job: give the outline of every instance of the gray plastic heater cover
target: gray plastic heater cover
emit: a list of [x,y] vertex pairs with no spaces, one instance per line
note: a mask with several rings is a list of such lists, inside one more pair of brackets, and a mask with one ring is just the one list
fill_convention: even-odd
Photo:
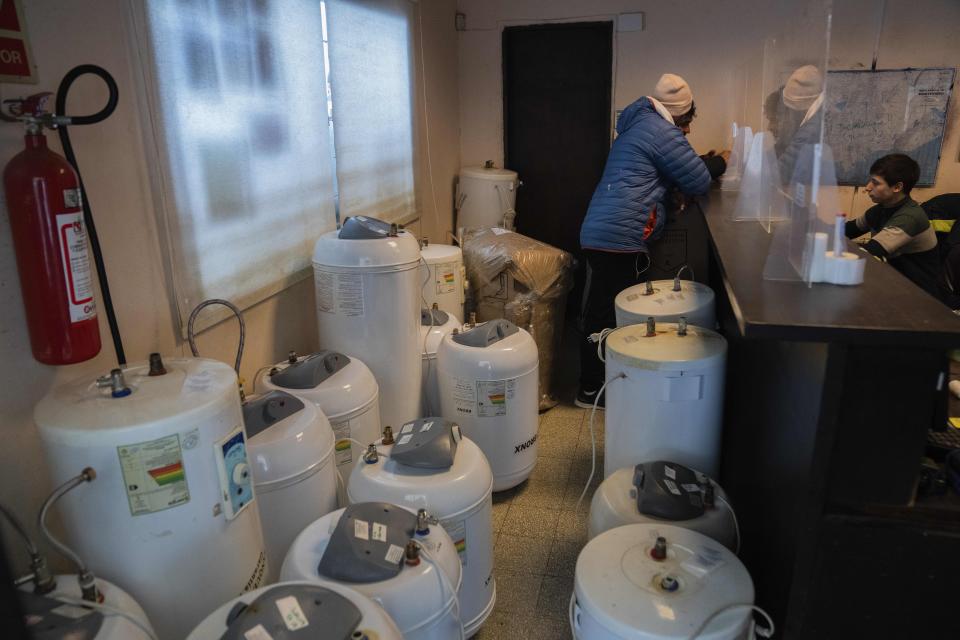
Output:
[[397,228],[396,226],[378,219],[366,216],[354,216],[346,219],[342,226],[338,235],[338,239],[347,240],[372,239],[381,239],[389,237],[395,237]]
[[307,356],[297,362],[270,376],[270,380],[275,385],[287,389],[312,389],[317,387],[336,373],[350,364],[351,360],[348,356],[338,352],[325,350]]
[[446,324],[449,319],[449,314],[443,310],[437,309],[421,309],[421,326],[429,326],[440,327]]
[[[259,625],[268,630],[273,640],[301,639],[322,637],[331,640],[349,640],[361,622],[362,615],[358,607],[348,599],[338,593],[318,585],[291,584],[276,586],[262,593],[249,604],[238,603],[229,613],[227,619],[228,630],[221,636],[221,640],[247,640],[252,636],[247,634]],[[307,620],[308,624],[291,631],[276,602],[289,597],[294,597]]]
[[415,515],[398,506],[381,502],[367,502],[348,506],[342,515],[330,539],[318,566],[318,572],[321,576],[347,583],[368,583],[384,581],[397,576],[401,570],[406,543],[414,537],[417,520]]
[[295,414],[304,409],[304,405],[302,401],[292,395],[282,391],[272,391],[262,396],[244,403],[242,410],[248,439],[253,437],[273,425]]
[[454,341],[465,346],[481,348],[487,347],[508,337],[519,332],[519,328],[514,324],[507,320],[503,319],[495,319],[479,325],[469,330],[457,334],[452,337]]
[[420,418],[404,425],[397,436],[397,440],[390,454],[391,460],[406,466],[423,469],[447,469],[453,465],[459,441],[461,437],[459,426],[454,422],[438,417]]
[[666,520],[677,521],[693,519],[704,515],[703,486],[696,472],[684,466],[669,461],[656,461],[635,465],[633,483],[637,491],[637,508],[642,514]]

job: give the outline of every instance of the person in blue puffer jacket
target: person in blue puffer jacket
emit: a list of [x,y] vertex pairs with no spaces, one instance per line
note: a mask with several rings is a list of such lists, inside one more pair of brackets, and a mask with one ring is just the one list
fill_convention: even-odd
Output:
[[[727,154],[698,156],[686,140],[696,109],[690,88],[681,77],[665,73],[658,82],[652,96],[641,97],[622,111],[617,123],[617,137],[612,145],[602,177],[593,195],[580,231],[580,242],[591,271],[590,282],[584,314],[586,336],[615,325],[614,298],[620,291],[636,283],[648,263],[648,246],[659,237],[664,225],[668,201],[677,192],[687,196],[706,195],[712,179],[725,172]],[[581,347],[580,387],[575,403],[581,407],[603,406],[602,396],[597,402],[597,395],[603,383],[604,365],[597,357],[596,345],[584,340]]]

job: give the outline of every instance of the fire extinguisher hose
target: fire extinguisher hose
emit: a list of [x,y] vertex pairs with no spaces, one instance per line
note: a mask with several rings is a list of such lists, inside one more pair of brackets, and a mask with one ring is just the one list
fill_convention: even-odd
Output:
[[[127,363],[112,298],[102,252],[91,209],[78,163],[70,141],[68,126],[60,124],[57,128],[64,155],[77,174],[80,189],[84,222],[94,259],[104,307],[110,330],[118,363],[121,367]],[[68,92],[74,81],[83,75],[92,74],[102,79],[108,88],[109,96],[106,105],[99,111],[93,114],[84,116],[68,116],[70,125],[84,125],[93,124],[103,121],[113,113],[118,103],[118,87],[113,77],[104,68],[91,64],[84,64],[71,69],[62,79],[58,88],[55,101],[55,114],[65,116]]]

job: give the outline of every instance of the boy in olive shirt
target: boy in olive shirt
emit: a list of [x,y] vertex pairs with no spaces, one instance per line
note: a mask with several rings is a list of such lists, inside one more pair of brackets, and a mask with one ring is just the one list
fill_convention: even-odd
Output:
[[866,193],[875,204],[862,217],[846,222],[846,237],[853,239],[869,233],[869,237],[858,241],[867,251],[880,260],[888,263],[920,287],[941,301],[942,293],[938,284],[938,275],[940,268],[936,235],[925,212],[909,195],[919,178],[919,166],[911,157],[901,154],[890,154],[877,160],[870,168],[871,177],[865,186]]

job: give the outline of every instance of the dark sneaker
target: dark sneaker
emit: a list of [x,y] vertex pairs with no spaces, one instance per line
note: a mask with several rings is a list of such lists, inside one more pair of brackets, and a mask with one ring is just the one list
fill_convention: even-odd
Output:
[[[578,392],[574,402],[576,406],[587,409],[593,409],[597,396],[597,391],[588,392],[581,388]],[[601,410],[605,409],[605,397],[601,396],[596,405],[597,409]]]

